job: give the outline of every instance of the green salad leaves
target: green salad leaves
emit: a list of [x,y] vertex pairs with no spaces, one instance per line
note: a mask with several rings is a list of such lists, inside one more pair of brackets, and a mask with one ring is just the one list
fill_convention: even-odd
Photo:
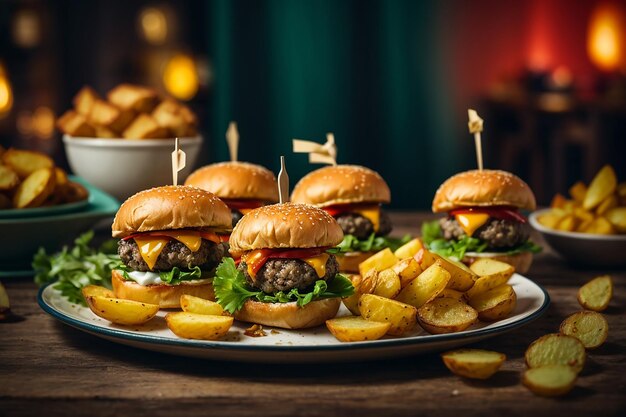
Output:
[[[487,243],[477,238],[464,236],[459,240],[447,240],[443,238],[443,234],[438,221],[435,220],[430,222],[424,222],[422,225],[422,239],[429,250],[442,256],[460,261],[464,258],[466,252],[484,252],[487,247]],[[529,240],[527,242],[508,251],[502,252],[503,255],[513,255],[526,252],[538,253],[543,249]]]
[[95,234],[92,230],[81,235],[75,240],[73,248],[64,247],[58,254],[47,254],[44,248],[40,248],[33,260],[32,265],[35,272],[35,282],[40,286],[56,280],[55,288],[59,290],[71,302],[86,305],[81,292],[81,288],[90,284],[103,286],[111,288],[111,271],[118,268],[121,262],[117,254],[115,241],[107,241],[98,249],[91,248],[89,245]]
[[373,233],[365,240],[360,240],[353,235],[347,234],[338,246],[327,251],[327,252],[341,254],[341,253],[356,252],[366,252],[373,251],[377,252],[386,248],[389,248],[394,251],[412,239],[408,234],[401,238],[396,238],[381,236],[377,236]]
[[228,312],[233,313],[241,308],[247,299],[253,298],[258,301],[263,302],[283,303],[295,301],[301,307],[315,300],[329,298],[351,296],[354,292],[354,288],[350,280],[343,275],[339,274],[329,281],[317,280],[310,291],[301,293],[298,289],[293,289],[287,292],[279,292],[275,294],[267,294],[259,290],[251,289],[247,284],[244,274],[238,270],[232,258],[224,258],[216,270],[216,274],[213,283],[217,302]]

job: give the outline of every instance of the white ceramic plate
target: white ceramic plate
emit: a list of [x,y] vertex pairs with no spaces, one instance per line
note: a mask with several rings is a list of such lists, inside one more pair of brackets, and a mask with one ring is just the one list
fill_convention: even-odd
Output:
[[[293,363],[370,360],[442,350],[472,343],[507,332],[533,321],[544,313],[550,302],[548,294],[543,288],[519,274],[515,274],[510,281],[517,294],[517,307],[509,318],[493,323],[479,323],[462,332],[442,335],[431,335],[420,329],[404,337],[389,337],[374,341],[343,343],[336,340],[324,326],[313,329],[294,331],[266,328],[267,337],[250,337],[242,334],[248,325],[236,322],[224,340],[216,341],[200,341],[177,338],[167,327],[163,318],[166,312],[160,311],[157,317],[147,324],[131,328],[114,325],[94,315],[88,308],[68,302],[51,284],[41,289],[38,296],[38,301],[43,310],[64,323],[83,331],[111,341],[140,348],[177,355],[219,360],[272,363]],[[343,307],[339,314],[349,314]]]

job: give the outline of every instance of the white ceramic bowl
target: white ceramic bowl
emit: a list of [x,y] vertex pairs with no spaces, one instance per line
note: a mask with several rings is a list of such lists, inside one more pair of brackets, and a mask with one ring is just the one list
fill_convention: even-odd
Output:
[[[69,164],[73,172],[95,186],[109,193],[122,201],[139,191],[157,186],[172,184],[171,155],[174,149],[174,139],[164,139],[136,140],[72,137],[64,134],[63,140]],[[179,146],[186,154],[186,168],[179,172],[178,183],[182,184],[191,171],[199,153],[202,143],[202,136],[179,139]]]
[[607,267],[626,266],[626,235],[604,235],[562,231],[551,229],[538,222],[538,217],[550,210],[549,208],[531,213],[529,217],[529,221],[532,226],[541,233],[550,247],[562,257],[572,263],[582,265],[602,267]]

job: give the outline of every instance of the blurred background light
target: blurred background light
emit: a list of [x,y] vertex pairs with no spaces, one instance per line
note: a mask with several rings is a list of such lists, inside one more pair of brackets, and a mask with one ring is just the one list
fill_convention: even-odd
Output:
[[1,63],[0,65],[0,117],[4,117],[5,115],[9,113],[12,108],[13,104],[13,94],[11,85],[8,76],[4,67]]
[[161,9],[157,7],[147,7],[141,11],[139,17],[140,31],[143,37],[149,44],[158,45],[162,45],[167,40],[168,34],[168,20],[165,12]]
[[41,24],[39,15],[33,10],[27,9],[17,10],[12,21],[11,34],[14,42],[18,47],[25,48],[32,48],[38,45],[41,39]]
[[49,139],[53,136],[55,124],[55,115],[53,111],[48,107],[43,106],[38,108],[33,112],[32,119],[32,130],[36,137],[40,139]]
[[623,22],[624,18],[622,15],[623,10],[612,4],[600,4],[594,11],[591,17],[589,28],[587,49],[592,62],[599,68],[606,71],[612,71],[618,69],[622,59],[624,44]]
[[163,75],[163,83],[167,92],[178,99],[187,101],[193,98],[198,91],[199,85],[198,73],[194,59],[188,55],[184,54],[176,54],[169,59],[164,68]]

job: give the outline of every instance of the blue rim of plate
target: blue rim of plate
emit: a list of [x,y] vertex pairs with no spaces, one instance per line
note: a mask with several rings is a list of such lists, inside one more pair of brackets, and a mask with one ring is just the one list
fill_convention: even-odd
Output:
[[90,204],[92,198],[90,193],[90,196],[83,200],[71,203],[61,204],[52,206],[28,208],[16,209],[10,209],[0,210],[0,219],[19,219],[28,217],[47,216],[59,214],[63,214],[71,212],[75,212],[85,207]]
[[133,341],[146,342],[156,344],[198,349],[212,349],[246,351],[297,351],[301,352],[320,351],[340,351],[360,349],[383,348],[413,345],[434,341],[441,342],[449,340],[487,336],[494,333],[500,334],[518,328],[539,318],[544,314],[551,302],[547,291],[540,285],[525,277],[540,289],[544,297],[542,305],[535,311],[529,315],[517,321],[494,328],[485,328],[454,333],[434,335],[422,335],[411,337],[367,341],[363,342],[350,342],[333,345],[303,346],[292,345],[288,346],[272,345],[246,345],[229,342],[220,342],[180,339],[167,339],[157,336],[147,335],[126,330],[121,330],[99,327],[68,316],[58,311],[43,300],[43,292],[50,286],[57,282],[52,282],[40,288],[37,296],[38,304],[44,311],[65,324],[85,331],[92,334],[99,334],[105,336]]

